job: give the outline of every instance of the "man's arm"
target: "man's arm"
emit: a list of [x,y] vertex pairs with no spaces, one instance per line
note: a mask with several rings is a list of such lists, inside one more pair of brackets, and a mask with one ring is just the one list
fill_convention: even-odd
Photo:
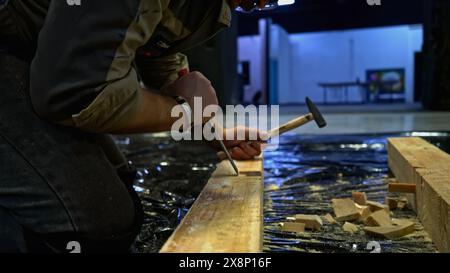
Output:
[[136,110],[124,120],[116,125],[116,128],[112,129],[111,133],[118,134],[129,134],[151,132],[157,132],[170,131],[173,123],[179,118],[171,118],[171,109],[178,104],[174,98],[158,94],[153,90],[140,89],[140,99],[136,106]]
[[[98,133],[107,133],[125,131],[136,131],[146,127],[146,132],[168,127],[168,117],[161,118],[161,113],[168,113],[175,102],[171,98],[160,95],[144,93],[140,85],[133,64],[136,50],[146,42],[161,19],[163,10],[167,7],[169,0],[161,0],[149,1],[97,0],[95,1],[81,1],[81,5],[70,6],[64,1],[52,1],[45,23],[40,35],[36,55],[31,67],[30,78],[32,103],[37,114],[49,121],[74,126],[86,131]],[[149,114],[144,117],[138,117],[139,113]],[[125,124],[129,122],[137,128]],[[144,118],[147,125],[143,126]],[[155,12],[145,12],[151,9]],[[150,115],[155,112],[159,115]]]

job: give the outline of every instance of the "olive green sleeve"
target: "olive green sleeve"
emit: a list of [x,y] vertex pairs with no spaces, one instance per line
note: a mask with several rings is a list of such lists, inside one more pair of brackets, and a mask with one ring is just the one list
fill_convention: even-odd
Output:
[[141,88],[138,82],[136,73],[134,69],[131,69],[128,75],[124,78],[122,80],[113,82],[107,85],[103,91],[97,96],[93,102],[77,114],[73,115],[71,121],[75,127],[82,129],[85,131],[96,133],[112,133],[118,131],[125,126],[129,120],[135,116],[139,108],[139,104],[141,100]]
[[96,133],[110,133],[119,129],[136,114],[140,102],[141,88],[134,63],[137,50],[147,43],[161,20],[163,12],[169,5],[170,0],[139,0],[135,1],[117,0],[97,0],[95,1],[84,1],[81,6],[70,6],[64,1],[52,1],[44,26],[41,30],[36,55],[31,66],[30,77],[30,93],[35,112],[42,118],[48,121],[75,127],[85,131]]
[[169,55],[157,57],[147,58],[143,56],[137,59],[136,62],[139,72],[141,79],[145,86],[149,88],[162,89],[166,86],[175,81],[179,78],[179,72],[184,70],[189,72],[189,66],[187,57],[183,54],[179,53]]
[[[72,121],[76,127],[92,132],[114,132],[126,125],[127,121],[135,115],[141,100],[140,86],[136,70],[132,68],[127,76],[118,81],[108,84],[90,105],[77,114],[72,116]],[[182,54],[173,54],[173,55],[151,58],[138,62],[142,66],[138,66],[140,77],[145,86],[150,88],[161,89],[179,78],[178,72],[182,70],[188,70],[188,64],[187,57]]]

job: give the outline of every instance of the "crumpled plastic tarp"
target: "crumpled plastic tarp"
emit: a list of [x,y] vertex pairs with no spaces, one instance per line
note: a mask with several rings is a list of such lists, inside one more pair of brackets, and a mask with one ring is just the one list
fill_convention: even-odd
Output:
[[[370,200],[383,202],[387,192],[386,178],[388,174],[386,143],[387,137],[410,136],[421,136],[445,150],[450,152],[450,133],[421,133],[420,132],[378,135],[356,135],[314,136],[288,135],[281,138],[279,150],[265,152],[265,167],[264,250],[268,252],[369,252],[368,243],[374,240],[363,233],[352,235],[343,232],[340,226],[325,225],[320,232],[307,232],[301,235],[297,235],[280,231],[278,224],[285,221],[287,217],[297,214],[314,214],[323,215],[332,212],[330,203],[332,198],[342,198],[349,197],[352,191],[363,191],[367,193]],[[116,137],[117,142],[127,157],[138,168],[138,176],[135,186],[142,200],[145,212],[145,222],[141,233],[137,239],[136,247],[139,252],[157,252],[172,233],[193,203],[214,170],[217,159],[215,153],[204,144],[197,142],[175,142],[166,134]],[[392,241],[378,241],[382,252],[436,252],[435,248],[422,228],[415,215],[411,210],[395,211],[396,218],[408,218],[417,222],[418,231],[415,235]]]

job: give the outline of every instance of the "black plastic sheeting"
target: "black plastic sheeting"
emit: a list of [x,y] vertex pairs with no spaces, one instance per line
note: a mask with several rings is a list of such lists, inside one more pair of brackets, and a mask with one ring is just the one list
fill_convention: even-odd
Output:
[[268,252],[325,252],[329,253],[346,252],[360,252],[367,253],[372,251],[371,242],[376,241],[382,252],[436,252],[436,249],[412,210],[408,209],[394,211],[394,218],[407,219],[416,222],[416,231],[413,235],[390,241],[384,241],[369,237],[361,230],[356,234],[345,233],[340,225],[331,225],[325,221],[322,229],[317,232],[306,232],[300,235],[293,234],[280,231],[279,224],[296,214],[313,214],[322,216],[328,213],[332,214],[331,199],[351,197],[351,191],[361,191],[366,192],[369,200],[376,201],[383,203],[387,193],[388,166],[387,161],[387,138],[401,136],[421,136],[445,150],[450,151],[450,135],[445,133],[410,133],[406,134],[370,135],[292,136],[283,137],[279,150],[265,152],[265,194],[264,211],[265,225],[264,250]]
[[[362,231],[353,235],[343,232],[341,226],[325,224],[320,232],[306,232],[301,235],[283,232],[279,228],[279,223],[285,222],[287,217],[297,214],[313,214],[324,215],[333,211],[330,204],[332,198],[343,198],[351,196],[351,192],[356,190],[366,192],[370,200],[383,202],[387,194],[387,178],[388,173],[386,143],[387,137],[408,136],[420,136],[449,152],[450,148],[450,133],[404,133],[380,135],[344,135],[310,136],[290,135],[281,137],[279,150],[265,152],[265,162],[264,247],[265,252],[367,252],[368,243],[377,239],[366,236]],[[166,135],[117,136],[117,141],[127,157],[139,170],[135,186],[142,200],[145,212],[145,221],[142,231],[137,240],[136,247],[139,252],[157,252],[177,226],[199,194],[213,171],[217,162],[215,154],[208,146],[197,142],[174,142]],[[434,246],[411,210],[395,211],[395,218],[410,219],[416,222],[417,233],[394,241],[378,241],[383,252],[436,252]]]
[[116,137],[116,141],[129,161],[139,170],[135,184],[135,188],[141,198],[144,209],[144,224],[140,234],[137,239],[136,246],[137,251],[146,253],[153,252],[158,252],[165,242],[170,236],[202,190],[214,170],[218,160],[214,151],[201,142],[175,142],[168,135],[141,135]]

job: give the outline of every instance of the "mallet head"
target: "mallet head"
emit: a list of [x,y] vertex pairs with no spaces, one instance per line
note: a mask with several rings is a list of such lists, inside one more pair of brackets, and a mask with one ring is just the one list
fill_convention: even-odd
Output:
[[310,112],[313,116],[315,121],[319,128],[323,128],[327,126],[327,123],[323,116],[315,104],[313,103],[309,97],[306,98],[306,103],[308,107]]

